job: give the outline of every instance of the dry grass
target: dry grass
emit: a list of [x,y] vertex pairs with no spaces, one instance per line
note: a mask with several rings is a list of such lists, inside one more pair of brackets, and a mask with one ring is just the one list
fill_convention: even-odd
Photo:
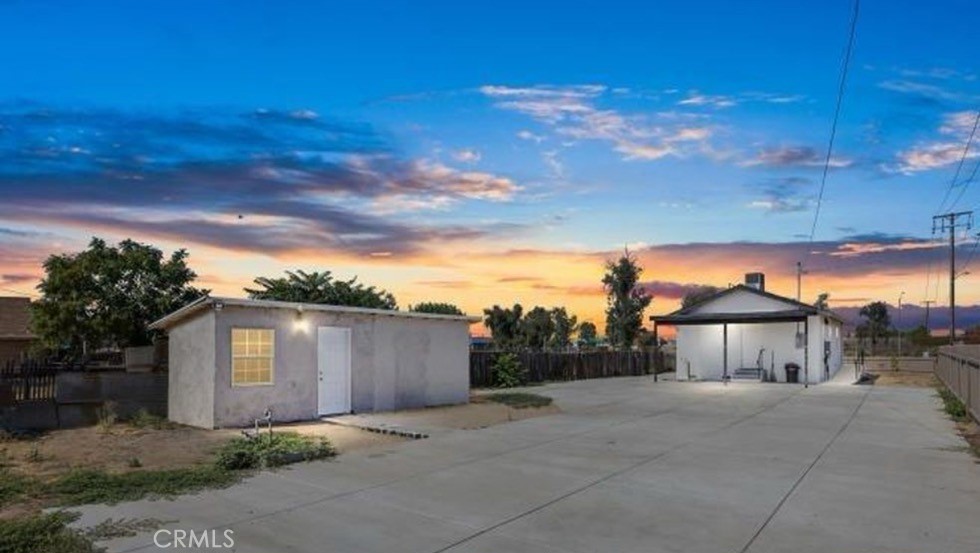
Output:
[[921,387],[922,388],[935,388],[938,382],[932,373],[915,372],[905,371],[892,371],[882,371],[872,373],[879,377],[875,382],[875,386]]

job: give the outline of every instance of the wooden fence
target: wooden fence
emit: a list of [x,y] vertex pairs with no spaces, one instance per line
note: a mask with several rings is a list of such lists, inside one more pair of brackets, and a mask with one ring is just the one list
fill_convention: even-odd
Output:
[[55,396],[55,384],[58,368],[43,362],[34,360],[25,361],[10,361],[0,369],[0,395],[9,394],[7,399],[15,402],[45,400],[53,400]]
[[[621,376],[637,376],[665,372],[664,356],[661,352],[645,351],[531,352],[533,351],[515,352],[521,364],[527,371],[527,382],[532,383],[548,381],[563,381]],[[475,388],[493,386],[492,368],[497,357],[506,352],[498,351],[481,351],[475,350],[470,352],[470,386]]]
[[935,373],[938,379],[955,395],[963,402],[970,414],[976,421],[980,422],[980,346],[945,346],[938,351]]

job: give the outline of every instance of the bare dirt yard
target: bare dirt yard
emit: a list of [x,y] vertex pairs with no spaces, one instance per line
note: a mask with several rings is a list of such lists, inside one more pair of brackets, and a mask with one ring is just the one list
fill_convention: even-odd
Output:
[[929,373],[905,371],[890,371],[873,372],[879,377],[875,382],[876,386],[924,387],[929,388],[935,388],[938,383],[933,374]]

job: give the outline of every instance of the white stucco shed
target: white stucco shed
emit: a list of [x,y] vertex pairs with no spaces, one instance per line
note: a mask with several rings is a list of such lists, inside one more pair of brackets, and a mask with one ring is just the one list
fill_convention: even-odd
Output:
[[205,297],[152,324],[151,328],[166,330],[169,336],[169,372],[168,417],[175,422],[205,428],[247,426],[270,408],[276,421],[310,420],[327,415],[412,408],[468,402],[469,394],[469,325],[479,318],[326,305],[214,297]]
[[798,382],[817,383],[831,379],[842,366],[842,319],[833,312],[764,291],[764,279],[759,279],[756,285],[740,285],[729,288],[696,304],[664,316],[651,317],[655,325],[676,327],[677,380],[694,380],[763,379],[786,382],[788,378],[787,364],[798,366]]

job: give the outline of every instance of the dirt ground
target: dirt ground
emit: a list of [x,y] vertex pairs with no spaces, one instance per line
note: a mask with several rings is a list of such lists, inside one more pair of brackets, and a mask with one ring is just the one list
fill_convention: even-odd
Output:
[[889,371],[891,370],[872,373],[880,376],[875,382],[876,386],[924,387],[935,387],[937,382],[933,374],[929,373],[902,371]]
[[[181,468],[209,462],[217,448],[234,436],[239,436],[241,431],[234,429],[207,430],[181,426],[159,429],[134,427],[124,424],[115,424],[107,434],[98,426],[54,431],[43,434],[34,440],[23,439],[0,441],[0,462],[13,471],[46,480],[74,469],[97,468],[112,472],[124,472],[136,470],[159,470]],[[273,428],[284,431],[289,430],[328,438],[339,453],[401,441],[398,437],[380,435],[356,429],[323,424],[312,423],[303,425],[283,425]]]

